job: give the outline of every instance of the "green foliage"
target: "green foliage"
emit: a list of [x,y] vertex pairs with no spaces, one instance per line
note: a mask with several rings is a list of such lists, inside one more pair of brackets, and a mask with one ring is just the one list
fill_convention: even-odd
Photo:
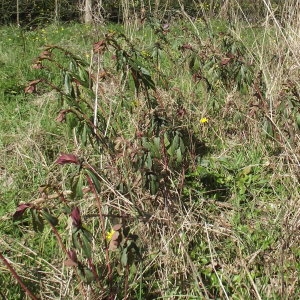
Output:
[[[1,231],[8,241],[2,241],[5,256],[21,252],[14,256],[16,272],[23,274],[18,265],[23,267],[38,266],[43,271],[32,272],[25,286],[38,296],[51,280],[51,298],[62,296],[61,286],[67,287],[70,296],[113,298],[153,299],[167,297],[192,299],[215,298],[253,299],[253,295],[280,298],[282,291],[276,289],[278,276],[295,294],[299,293],[288,277],[298,268],[296,246],[286,236],[295,236],[294,227],[276,222],[283,212],[279,209],[289,196],[296,198],[296,191],[291,195],[294,177],[288,175],[293,165],[283,159],[283,149],[273,144],[284,127],[291,134],[286,137],[291,145],[296,144],[299,127],[298,117],[299,99],[296,81],[284,81],[276,110],[276,119],[269,116],[267,84],[253,57],[253,53],[242,42],[227,31],[207,32],[202,37],[196,36],[188,25],[161,24],[152,20],[150,26],[136,34],[143,34],[135,39],[115,30],[104,32],[99,40],[92,36],[93,49],[87,62],[86,48],[79,51],[70,49],[66,40],[57,45],[44,46],[28,73],[28,82],[24,90],[25,75],[22,82],[5,82],[5,92],[14,103],[4,102],[2,118],[5,130],[26,130],[34,118],[43,115],[44,132],[32,137],[38,146],[31,142],[20,156],[13,152],[13,159],[24,162],[20,169],[21,174],[14,188],[5,190],[5,208],[12,212],[17,205],[13,217],[14,223],[5,221]],[[79,26],[54,29],[58,31],[54,40],[79,32]],[[50,29],[24,34],[27,48],[28,37],[49,37]],[[13,138],[6,135],[1,149],[9,152]],[[25,122],[18,127],[13,111],[19,106],[18,114]],[[5,274],[0,276],[7,288],[10,283],[10,274],[5,270]],[[41,97],[42,105],[45,110],[35,109],[32,103]],[[13,289],[4,295],[12,298],[23,291]],[[5,61],[4,73],[13,76],[17,68],[10,70]],[[194,23],[202,29],[214,28],[202,23]],[[281,262],[276,261],[279,250],[282,256]],[[290,252],[282,244],[294,246]],[[36,152],[45,153],[45,157],[35,156]],[[35,253],[33,262],[27,252]],[[38,281],[41,285],[35,285],[31,282]],[[59,284],[52,278],[59,278]]]

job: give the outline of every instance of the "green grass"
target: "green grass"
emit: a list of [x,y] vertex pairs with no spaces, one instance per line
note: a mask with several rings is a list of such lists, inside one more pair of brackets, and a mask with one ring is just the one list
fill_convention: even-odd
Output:
[[[299,107],[294,90],[299,88],[297,81],[287,82],[285,75],[276,79],[278,89],[274,89],[271,78],[276,75],[271,59],[279,50],[270,37],[276,36],[276,27],[252,29],[239,23],[234,31],[224,22],[210,22],[210,32],[204,23],[195,21],[200,37],[196,34],[194,25],[182,20],[170,24],[170,30],[165,34],[147,24],[136,31],[111,24],[105,28],[77,24],[55,25],[28,31],[13,27],[0,27],[0,58],[0,198],[0,240],[1,252],[22,279],[29,290],[39,298],[65,299],[116,295],[120,300],[127,296],[131,299],[299,299],[299,240],[298,235],[299,169],[299,125],[294,118]],[[90,63],[95,73],[97,69],[97,56],[90,62],[92,45],[114,31],[123,32],[130,41],[131,47],[122,37],[115,39],[124,50],[133,53],[150,73],[158,87],[156,91],[148,91],[159,104],[148,110],[145,95],[135,93],[133,81],[128,73],[117,70],[113,51],[104,53],[100,66],[108,75],[101,83],[99,110],[108,121],[106,129],[115,150],[106,150],[92,144],[82,145],[68,126],[55,120],[61,108],[61,100],[58,94],[39,83],[36,94],[25,94],[24,89],[30,81],[43,77],[58,84],[62,81],[62,75],[49,63],[49,69],[35,70],[30,67],[45,45],[59,45]],[[88,290],[88,273],[80,277],[78,269],[64,266],[66,255],[47,221],[42,232],[35,232],[30,211],[26,212],[21,220],[13,222],[11,217],[19,203],[33,202],[42,197],[39,187],[47,184],[50,196],[58,189],[69,190],[75,185],[68,180],[77,173],[75,165],[61,167],[54,163],[60,153],[75,153],[94,166],[102,177],[100,195],[105,222],[104,227],[99,218],[95,196],[91,194],[81,196],[79,183],[75,197],[66,196],[69,208],[57,199],[42,201],[38,208],[46,208],[60,220],[56,228],[66,249],[74,249],[69,218],[70,209],[79,205],[85,228],[93,234],[92,258],[100,277],[100,282],[92,281]],[[170,170],[167,177],[162,176],[158,184],[169,189],[152,195],[142,184],[144,173],[134,165],[140,154],[138,132],[142,132],[145,139],[150,122],[155,122],[153,115],[167,121],[163,132],[174,129],[185,134],[184,140],[189,142],[185,154],[185,164],[172,164],[173,155],[169,154],[167,163],[157,156],[153,161],[159,161],[158,171],[165,162]],[[260,69],[264,72],[265,98],[260,100],[253,96],[258,87],[250,83],[247,90],[237,90],[237,77],[226,82],[218,60],[227,57],[228,53],[222,49],[223,34],[230,32],[236,45],[246,48],[240,59],[253,65],[254,82],[258,81]],[[137,237],[142,258],[133,257],[126,270],[119,262],[119,255],[127,251],[127,244],[119,245],[119,252],[110,252],[107,259],[102,234],[121,219],[110,215],[123,215],[123,221]],[[25,294],[2,263],[0,269],[1,292],[6,299],[25,299]],[[200,70],[214,86],[210,91],[204,80],[195,77]],[[70,62],[63,52],[56,56],[66,69]],[[76,253],[85,266],[89,266],[83,249]],[[293,63],[288,55],[282,67],[288,70]],[[111,278],[105,276],[107,262],[112,266]],[[189,44],[193,49],[180,50],[183,44]],[[153,136],[144,145],[152,146]],[[200,123],[202,117],[209,119],[207,123]],[[195,64],[190,65],[196,52]]]

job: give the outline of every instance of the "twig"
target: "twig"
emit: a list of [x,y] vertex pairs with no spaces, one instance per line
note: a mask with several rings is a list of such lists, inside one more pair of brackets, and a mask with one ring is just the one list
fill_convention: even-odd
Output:
[[32,299],[34,300],[38,300],[38,298],[32,294],[32,292],[28,289],[19,276],[14,269],[2,254],[1,252],[0,254],[0,258],[4,263],[9,270],[12,275],[17,281],[26,294]]
[[108,246],[107,244],[105,226],[105,222],[104,217],[102,213],[102,202],[99,196],[94,184],[92,180],[89,176],[86,176],[88,182],[91,189],[95,196],[98,209],[98,213],[101,225],[103,240],[105,244],[105,249],[107,265],[108,274],[109,282],[110,282],[112,271],[111,273],[111,268],[109,258]]

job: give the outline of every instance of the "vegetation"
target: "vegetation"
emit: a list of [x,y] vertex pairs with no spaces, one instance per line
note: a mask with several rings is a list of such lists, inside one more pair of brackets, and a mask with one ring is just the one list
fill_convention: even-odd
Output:
[[229,20],[213,20],[207,10],[202,16],[192,17],[180,6],[180,14],[167,21],[160,21],[154,16],[120,24],[92,25],[57,23],[32,29],[5,25],[1,27],[0,56],[0,101],[1,105],[0,178],[1,190],[0,227],[0,295],[6,299],[300,299],[299,280],[299,158],[300,102],[298,76],[299,59],[298,10],[293,5],[283,7],[286,14],[284,25],[273,6],[265,4],[263,25],[252,26],[248,19],[240,20],[232,8]]
[[86,18],[87,15],[93,14],[93,21],[100,21],[109,20],[115,22],[127,22],[128,20],[143,19],[150,16],[161,19],[170,19],[180,15],[183,8],[192,18],[204,17],[233,18],[232,12],[240,18],[247,16],[247,20],[254,23],[263,19],[268,11],[266,3],[278,19],[284,21],[287,10],[294,5],[292,0],[281,1],[279,0],[257,1],[247,0],[240,1],[232,0],[169,0],[165,1],[155,0],[116,0],[112,1],[94,0],[33,0],[29,1],[9,0],[2,0],[0,8],[0,24],[9,24],[13,23],[30,28],[50,22],[67,21],[90,21],[90,17]]

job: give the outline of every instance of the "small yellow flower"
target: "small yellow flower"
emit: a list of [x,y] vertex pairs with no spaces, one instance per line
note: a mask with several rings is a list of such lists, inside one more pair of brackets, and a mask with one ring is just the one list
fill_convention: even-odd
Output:
[[112,238],[112,237],[115,232],[115,230],[111,229],[111,231],[107,232],[106,234],[106,238],[109,242]]
[[141,54],[144,58],[147,58],[151,56],[147,51],[143,50],[142,49]]
[[200,119],[200,123],[203,124],[207,123],[208,121],[209,120],[205,117],[204,117]]

